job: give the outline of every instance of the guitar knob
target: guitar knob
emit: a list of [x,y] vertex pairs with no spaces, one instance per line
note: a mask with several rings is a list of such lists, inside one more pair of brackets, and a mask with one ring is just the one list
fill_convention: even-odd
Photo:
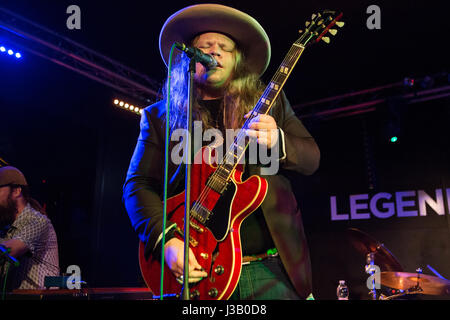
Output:
[[218,290],[216,288],[212,288],[208,291],[208,295],[213,298],[217,297],[218,294]]
[[200,294],[198,290],[195,290],[190,293],[190,298],[191,300],[198,299],[200,296]]
[[218,265],[214,270],[217,275],[222,275],[224,272],[224,267],[220,265]]

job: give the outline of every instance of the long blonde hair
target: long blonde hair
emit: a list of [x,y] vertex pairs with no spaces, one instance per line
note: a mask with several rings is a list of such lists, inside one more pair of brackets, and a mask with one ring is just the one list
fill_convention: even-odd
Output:
[[[258,75],[250,72],[247,67],[244,54],[236,47],[234,52],[235,56],[235,66],[232,78],[224,91],[223,104],[222,108],[223,116],[223,126],[227,129],[237,129],[241,127],[244,122],[244,115],[252,110],[263,92],[265,87]],[[184,53],[176,57],[175,62],[172,66],[170,96],[170,126],[172,131],[178,128],[186,128],[188,86],[189,76],[188,71],[189,59]],[[198,104],[198,93],[194,92],[193,115],[194,120],[202,120],[204,129],[211,127],[215,119],[211,119],[211,115]],[[167,87],[168,80],[167,78],[163,90],[164,101],[167,101],[168,96]]]

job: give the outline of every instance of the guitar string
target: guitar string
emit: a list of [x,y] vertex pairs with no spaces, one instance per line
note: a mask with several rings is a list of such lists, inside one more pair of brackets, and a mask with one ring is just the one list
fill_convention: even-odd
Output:
[[[262,103],[262,99],[267,99],[270,94],[275,92],[275,96],[282,90],[281,82],[285,81],[288,74],[283,74],[278,71],[271,80],[258,101],[249,118],[244,123],[243,128],[247,128],[250,121],[252,120],[260,114],[260,109],[267,108],[264,114],[267,114],[270,110],[273,104],[273,100],[269,107]],[[294,45],[292,45],[288,53],[278,69],[279,70],[284,67],[289,66],[289,69],[293,68],[293,65],[303,51],[302,47],[299,48]],[[245,139],[244,130],[241,129],[226,154],[224,158],[225,163],[230,163],[234,162],[234,153],[235,147],[240,145],[235,143],[241,141],[243,134]],[[195,201],[192,210],[198,211],[202,203],[206,199],[210,192],[209,188],[204,188],[196,201]],[[220,174],[221,164],[210,177],[214,187],[218,187],[217,183],[214,179],[218,176],[222,178]],[[274,90],[270,85],[274,83],[281,87],[278,90]],[[248,145],[248,142],[246,146],[243,150],[242,154],[238,161],[240,161]],[[232,169],[225,180],[229,179],[234,169]],[[231,159],[230,153],[233,152],[233,159]]]
[[[273,101],[277,96],[281,90],[281,88],[273,90],[269,85],[275,83],[282,87],[287,79],[303,51],[307,42],[308,42],[313,38],[314,34],[310,32],[308,27],[307,32],[303,33],[301,37],[292,45],[288,53],[282,63],[280,69],[284,67],[289,66],[287,74],[281,74],[285,72],[278,71],[272,79],[268,86],[266,88],[262,96],[257,103],[250,116],[244,124],[243,128],[247,127],[249,121],[256,117],[262,107],[267,108],[264,114],[268,113],[273,105]],[[235,155],[234,154],[235,147],[239,147],[239,143],[236,144],[237,141],[241,141],[242,137],[238,137],[245,131],[241,129],[223,160],[227,163],[233,163]],[[269,104],[268,108],[262,103],[262,99],[266,99],[273,92],[275,92],[275,96]],[[212,178],[221,177],[221,167],[220,165],[211,176]],[[246,147],[242,149],[241,157],[235,157],[240,161],[244,152],[248,146],[248,142]],[[234,170],[233,168],[224,180],[228,180]],[[309,39],[303,45],[302,40],[309,35]],[[316,18],[311,24],[310,28],[313,26],[318,18]],[[208,189],[204,196],[208,196],[209,191]],[[231,152],[233,154],[233,158],[230,156]],[[213,185],[217,183],[212,180]]]
[[[275,97],[280,92],[288,74],[282,75],[280,71],[277,72],[269,83],[248,119],[244,123],[243,128],[247,128],[250,121],[254,119],[258,115],[258,111],[263,105],[261,102],[263,98],[266,99],[270,93],[275,92]],[[303,46],[299,48],[296,46],[305,37],[306,33],[304,33],[291,47],[281,64],[279,70],[280,70],[282,66],[290,66],[292,69],[296,61],[304,50]],[[197,211],[209,194],[211,188],[204,188],[197,199],[194,203],[192,209]],[[240,130],[233,143],[230,147],[222,161],[226,164],[230,153],[236,146],[236,141],[241,141],[244,130]],[[224,164],[220,164],[210,177],[215,187],[217,187],[217,183],[213,179],[220,176],[221,171]],[[271,84],[277,84],[280,88],[276,91],[270,87]],[[264,114],[268,113],[274,102],[272,102],[268,107]],[[233,168],[227,176],[226,181],[230,178],[234,170]],[[239,162],[245,152],[242,152],[242,154],[238,161]],[[248,142],[247,144],[243,151],[248,147]],[[234,157],[234,151],[233,153],[233,159]]]
[[[284,85],[284,84],[291,72],[301,54],[305,48],[302,42],[307,35],[310,34],[307,42],[309,42],[313,36],[309,30],[303,34],[291,47],[288,53],[280,66],[280,70],[283,67],[289,66],[287,74],[283,74],[279,70],[272,79],[254,108],[251,115],[244,124],[243,128],[245,128],[252,119],[258,115],[255,114],[262,113],[257,109],[265,108],[267,107],[263,102],[262,104],[262,99],[266,99],[273,92],[275,92],[275,97],[271,98],[271,102],[268,107],[264,113],[267,114],[270,110],[274,101],[281,90],[272,89],[270,85],[274,83],[280,86]],[[234,148],[240,144],[235,141],[239,141],[243,138],[238,136],[242,133],[243,134],[244,130],[241,130],[238,134],[226,155],[223,159],[225,163],[234,163]],[[216,169],[217,175],[220,176],[220,170]],[[243,154],[246,149],[248,145],[247,144],[241,153]],[[239,162],[242,158],[242,154],[241,157],[237,157]],[[227,180],[231,174],[232,170],[225,180]],[[233,157],[229,156],[232,152]],[[315,20],[313,24],[315,24]]]
[[[244,128],[248,127],[248,123],[255,117],[259,114],[262,108],[266,108],[266,105],[261,103],[262,99],[267,99],[271,93],[275,92],[275,96],[282,89],[275,90],[269,85],[275,83],[281,86],[280,82],[285,80],[287,74],[280,77],[281,72],[277,72],[270,83],[266,88],[263,94],[256,105],[251,115],[244,124],[243,127]],[[290,49],[288,53],[282,63],[280,69],[289,65],[291,69],[295,61],[301,53],[303,48],[297,48],[293,45]],[[226,155],[224,159],[225,164],[232,163],[234,162],[234,153],[235,147],[240,145],[239,141],[241,141],[244,130],[241,130],[238,134],[229,150]],[[220,165],[210,177],[211,184],[212,188],[220,186],[215,178],[218,177],[217,179],[224,178],[221,174],[222,167]],[[209,189],[205,188],[195,203],[193,207],[194,210],[198,210],[201,204],[204,200],[209,194]],[[271,104],[264,113],[267,114],[270,110]],[[248,145],[248,143],[241,153],[243,154]],[[233,171],[232,169],[229,175],[225,180],[227,180]],[[231,159],[230,153],[233,153],[233,159]],[[242,154],[241,157],[236,157],[239,159],[238,162],[242,159]]]
[[[291,70],[300,56],[304,49],[305,44],[310,41],[313,35],[309,30],[315,23],[318,17],[313,21],[312,21],[311,25],[291,47],[288,53],[282,63],[280,67],[289,65]],[[275,96],[281,91],[281,87],[279,90],[274,90],[270,88],[270,84],[276,82],[280,86],[279,80],[285,81],[287,77],[291,73],[281,76],[285,79],[280,79],[281,72],[277,72],[270,83],[266,88],[262,96],[256,105],[253,111],[252,110],[252,115],[258,113],[257,109],[262,107],[262,106],[266,107],[261,102],[262,98],[267,99],[268,95],[275,91],[276,92]],[[224,159],[225,160],[231,160],[226,158],[230,153],[234,147],[230,147],[230,151],[228,151]],[[253,117],[249,117],[245,123],[243,127],[247,125],[248,121],[252,121]],[[309,39],[303,45],[302,41],[309,35]],[[268,113],[272,105],[270,104],[268,109],[264,113],[264,115]],[[235,142],[241,138],[236,137]],[[236,142],[231,145],[236,147]],[[239,135],[242,131],[237,134]],[[233,155],[234,158],[234,152]],[[218,170],[215,171],[218,172]]]
[[[250,117],[244,122],[243,128],[247,128],[249,122],[259,115],[258,111],[263,107],[267,107],[261,103],[261,99],[267,99],[268,95],[273,92],[277,93],[281,91],[281,86],[281,82],[285,81],[288,74],[282,75],[280,71],[277,72],[269,83],[261,97],[258,101],[253,110]],[[299,48],[294,45],[292,45],[288,53],[278,69],[279,71],[283,66],[285,67],[289,65],[289,69],[293,68],[293,65],[298,58],[301,54],[304,48],[301,47]],[[225,163],[231,162],[230,155],[236,145],[236,141],[239,141],[243,138],[244,130],[241,129],[238,134],[235,138],[234,143],[230,146],[229,150],[224,158]],[[209,188],[204,188],[197,200],[194,204],[192,209],[196,211],[200,208],[201,203],[206,199],[210,192]],[[220,176],[221,164],[210,177],[210,179],[214,179],[216,176]],[[275,90],[270,87],[270,83],[277,83],[280,87],[278,90]],[[273,100],[270,106],[264,113],[265,115],[269,112],[272,105],[273,105]],[[226,180],[228,180],[234,170],[231,170]],[[239,162],[245,152],[242,152],[242,154],[238,161]],[[212,180],[216,187],[218,185]],[[248,143],[244,150],[248,147]],[[233,153],[233,159],[234,157],[234,151]]]
[[[281,77],[285,79],[280,79],[281,72],[277,72],[266,88],[260,99],[257,103],[252,113],[252,117],[247,120],[244,124],[243,128],[247,128],[249,120],[250,121],[259,114],[267,114],[270,110],[273,104],[273,101],[281,90],[280,87],[278,90],[271,88],[271,84],[277,83],[281,88],[280,80],[286,80],[287,74]],[[299,52],[291,52],[294,47],[293,45],[280,67],[280,69],[284,66],[291,65],[294,63],[290,61],[295,59],[299,56]],[[243,137],[238,135],[245,134],[243,129],[238,134],[233,145],[240,145],[235,143],[237,141],[241,141]],[[270,99],[269,105],[262,102],[263,99],[267,99],[272,93],[275,93],[274,97]],[[227,152],[228,159],[225,160],[230,160],[231,156],[228,155],[234,150],[230,150],[230,152]],[[239,162],[241,158],[240,156],[239,161]],[[262,110],[267,109],[264,111]]]
[[[262,99],[266,99],[273,92],[275,92],[275,100],[282,88],[275,90],[270,85],[274,83],[282,87],[287,79],[304,49],[304,46],[297,47],[299,41],[305,36],[306,32],[300,39],[295,42],[295,45],[292,45],[288,53],[279,68],[289,66],[290,71],[283,75],[279,70],[274,76],[261,97],[258,101],[249,118],[244,122],[243,128],[247,127],[249,122],[256,117],[259,113],[258,111],[265,105],[261,103]],[[199,196],[197,201],[193,204],[193,209],[197,211],[209,194],[211,188],[204,188]],[[232,145],[224,158],[226,165],[228,162],[230,153],[234,150],[236,146],[240,146],[235,142],[241,140],[243,136],[239,137],[245,130],[240,130]],[[218,177],[225,178],[220,175],[223,164],[218,166],[218,168],[213,173],[210,178],[212,182],[212,187],[217,186],[217,182],[213,178]],[[272,100],[264,114],[267,114],[270,110],[274,102]],[[238,162],[240,161],[249,143],[248,143],[241,153],[241,157],[238,157]],[[227,176],[225,180],[229,179],[234,170],[234,167]],[[234,157],[234,151],[233,153],[233,159]],[[237,164],[233,166],[236,167]]]
[[[262,104],[262,99],[267,99],[270,94],[274,92],[276,93],[282,89],[275,90],[270,87],[270,84],[276,82],[279,86],[279,76],[280,72],[277,72],[266,88],[261,97],[258,101],[255,107],[252,111],[251,118],[250,116],[244,124],[242,128],[247,128],[249,122],[257,116],[257,114],[261,114],[260,109],[268,107],[263,103]],[[282,63],[281,66],[290,64],[290,60],[296,56],[298,52],[292,52],[296,47],[292,46]],[[235,139],[235,142],[240,140],[243,136],[238,136],[244,134],[244,130],[241,130]],[[270,111],[270,107],[263,113],[266,114]],[[233,148],[230,148],[231,152]],[[229,152],[226,154],[229,155]]]
[[[264,114],[268,113],[273,105],[274,101],[284,85],[285,82],[289,76],[293,68],[297,62],[305,47],[301,42],[307,33],[304,33],[291,47],[288,53],[279,68],[289,66],[287,74],[283,74],[279,71],[277,72],[269,83],[261,97],[258,101],[250,116],[244,123],[243,128],[247,127],[249,122],[257,116],[261,112],[259,112],[262,107],[267,108]],[[223,160],[225,160],[225,164],[234,162],[234,152],[236,146],[240,145],[235,143],[243,138],[238,136],[243,134],[244,130],[240,130],[229,150]],[[222,163],[211,176],[212,182],[212,187],[217,186],[218,181],[212,180],[216,177],[225,179],[225,183],[230,178],[237,164],[234,167],[225,178],[220,174],[223,167]],[[199,209],[202,203],[210,193],[209,188],[204,188],[201,193],[198,199],[194,204],[193,209]],[[266,99],[272,92],[275,92],[275,97],[271,99],[271,103],[269,103],[268,107],[262,103],[262,98]],[[249,143],[247,143],[245,148],[242,148],[241,157],[237,157],[239,163]],[[276,84],[280,86],[278,90],[271,88],[271,84]],[[233,150],[233,162],[226,160],[230,160],[230,154]],[[308,43],[311,39],[313,34],[311,34]]]

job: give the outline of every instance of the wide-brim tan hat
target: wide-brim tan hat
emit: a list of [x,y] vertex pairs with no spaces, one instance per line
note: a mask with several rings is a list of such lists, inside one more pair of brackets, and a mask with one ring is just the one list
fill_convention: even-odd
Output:
[[181,9],[168,18],[162,28],[159,40],[161,55],[167,67],[171,48],[174,42],[179,42],[189,45],[195,36],[207,32],[215,32],[224,34],[233,39],[244,54],[246,58],[247,64],[251,72],[262,75],[269,65],[271,54],[271,50],[270,41],[264,29],[254,18],[243,12],[233,8],[217,4],[198,4]]

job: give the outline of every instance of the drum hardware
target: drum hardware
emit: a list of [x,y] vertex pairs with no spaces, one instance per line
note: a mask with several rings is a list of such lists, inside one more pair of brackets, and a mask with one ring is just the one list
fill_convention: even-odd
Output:
[[366,256],[366,262],[365,269],[366,273],[370,274],[370,275],[372,279],[372,288],[369,292],[369,294],[372,298],[372,300],[376,300],[377,298],[376,284],[375,277],[376,270],[374,262],[374,258],[375,254],[374,252],[369,252]]
[[417,278],[416,284],[412,287],[405,290],[400,289],[400,293],[399,294],[395,294],[388,296],[381,294],[379,299],[382,300],[391,300],[402,296],[409,295],[418,294],[422,294],[423,290],[420,286],[420,275],[422,274],[422,270],[423,269],[420,268],[416,269],[417,276]]
[[405,291],[401,290],[402,292],[398,294],[394,294],[389,296],[383,295],[385,294],[380,294],[379,299],[380,300],[392,300],[406,295],[410,295],[422,293],[420,291],[408,290]]
[[422,269],[418,268],[415,273],[395,272],[380,272],[381,280],[381,284],[387,287],[393,288],[401,290],[405,290],[406,294],[416,294],[435,295],[439,296],[450,295],[450,281],[448,280],[429,275],[423,274]]
[[[402,267],[398,261],[390,251],[382,244],[366,233],[356,228],[347,228],[347,234],[350,240],[356,250],[365,255],[366,258],[365,273],[369,274],[371,279],[369,295],[372,300],[377,300],[377,285],[379,288],[379,283],[376,283],[377,275],[381,270],[403,271]],[[369,288],[369,283],[366,284]]]
[[[378,300],[392,300],[403,296],[419,294],[444,296],[442,295],[450,295],[450,281],[444,278],[428,265],[426,266],[437,276],[425,275],[421,268],[417,268],[415,273],[411,273],[403,272],[403,268],[394,256],[384,245],[365,233],[355,228],[351,228],[347,230],[350,241],[357,250],[365,255],[366,259],[365,272],[370,274],[372,280],[369,293],[372,300],[377,300],[377,285],[381,284],[386,287],[394,289],[399,292],[388,296],[384,294],[379,294]],[[375,282],[377,278],[379,283]]]

